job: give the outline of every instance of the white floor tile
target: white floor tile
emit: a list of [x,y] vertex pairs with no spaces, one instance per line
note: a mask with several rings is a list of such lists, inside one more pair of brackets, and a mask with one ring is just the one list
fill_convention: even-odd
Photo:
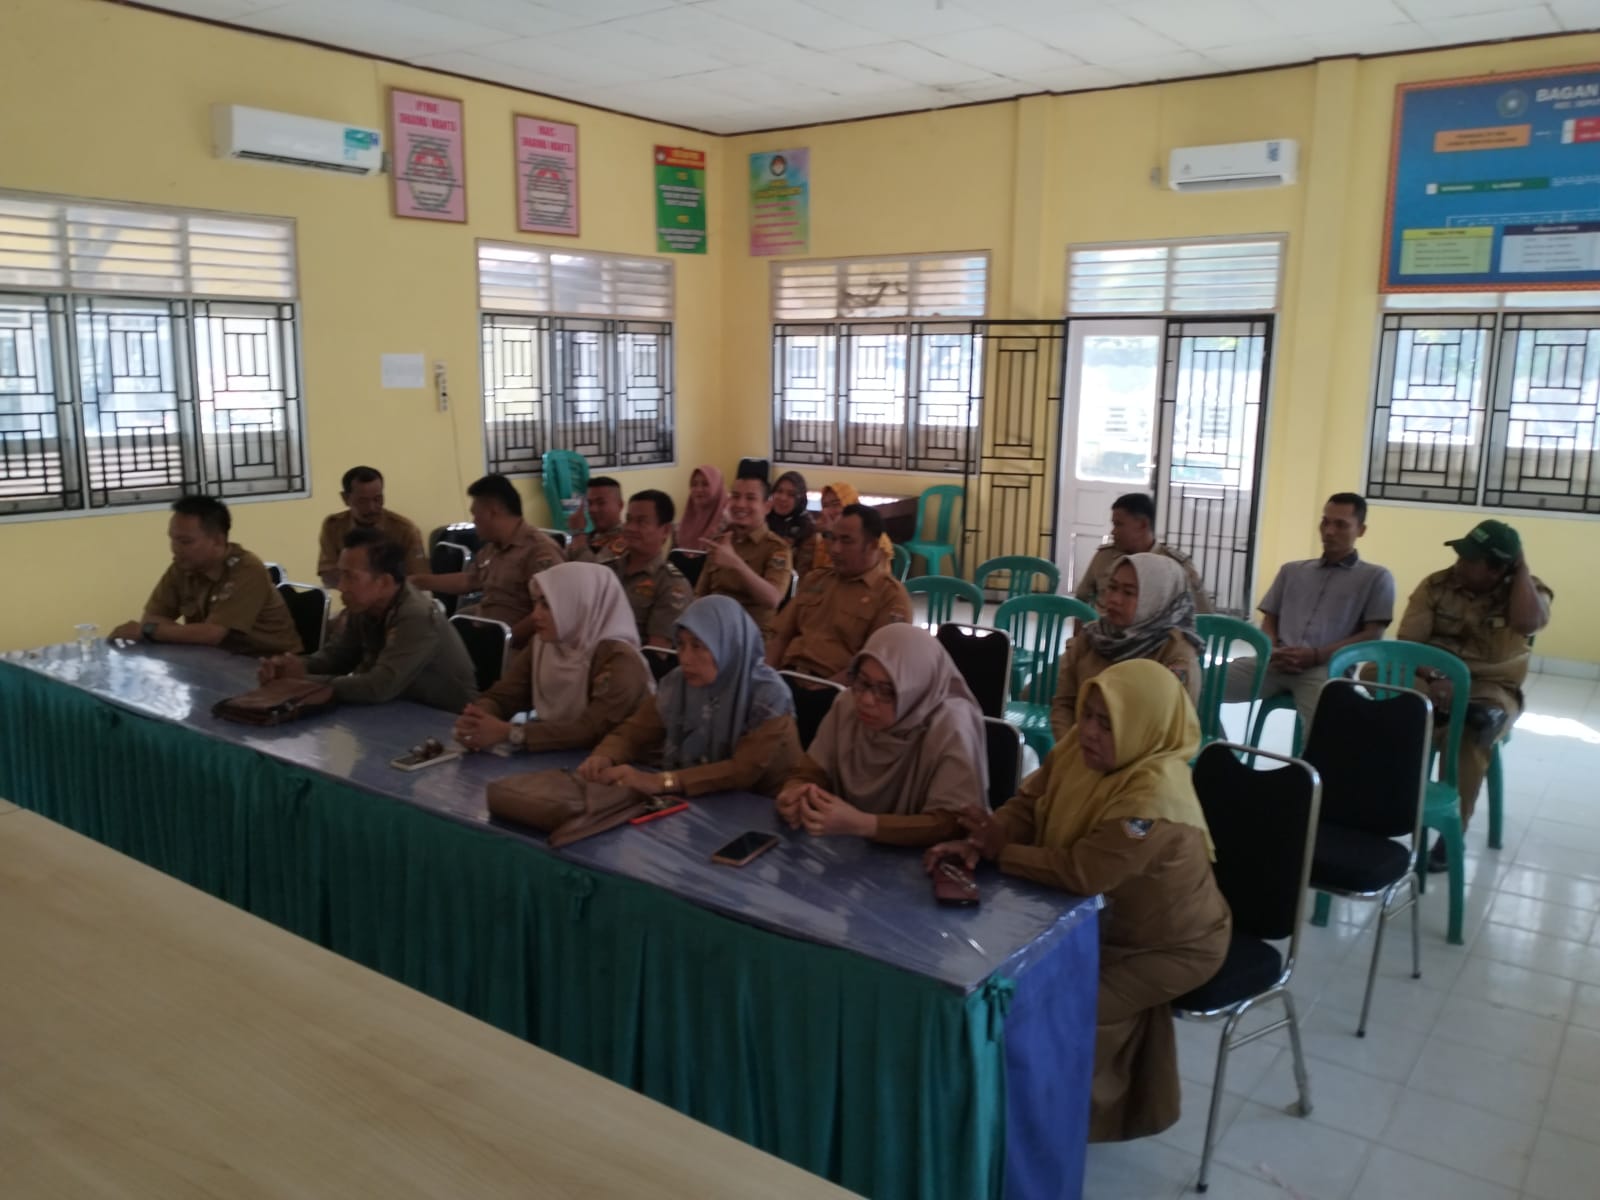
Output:
[[1557,873],[1532,866],[1514,866],[1502,874],[1498,889],[1503,893],[1511,893],[1589,911],[1600,909],[1600,882]]
[[1554,1078],[1546,1106],[1542,1128],[1593,1142],[1600,1141],[1600,1084],[1571,1078],[1559,1074]]
[[1416,1063],[1426,1039],[1423,1034],[1391,1026],[1376,1017],[1369,1020],[1366,1037],[1355,1037],[1359,1013],[1319,1004],[1303,1022],[1303,1042],[1309,1056],[1396,1083],[1404,1083]]
[[1512,1008],[1548,1019],[1566,1021],[1571,1010],[1577,985],[1572,981],[1474,954],[1469,958],[1450,993],[1496,1006]]
[[[1368,1139],[1378,1137],[1386,1125],[1402,1089],[1400,1084],[1386,1081],[1324,1060],[1309,1059],[1307,1065],[1313,1108],[1309,1120]],[[1257,1104],[1282,1112],[1289,1112],[1299,1099],[1291,1067],[1291,1056],[1286,1052],[1249,1098]]]
[[1529,1126],[1537,1126],[1543,1118],[1545,1102],[1555,1073],[1552,1067],[1539,1067],[1498,1056],[1484,1049],[1442,1039],[1431,1039],[1425,1049],[1407,1085],[1408,1089],[1465,1104]]
[[[1557,1065],[1557,1074],[1592,1083],[1600,1083],[1600,1031],[1574,1026],[1568,1026]],[[1600,1123],[1600,1112],[1595,1119]]]
[[1518,1193],[1512,1189],[1471,1177],[1388,1147],[1375,1147],[1355,1193],[1362,1200],[1516,1200]]
[[1553,1067],[1558,1057],[1565,1028],[1563,1023],[1456,995],[1452,995],[1446,1003],[1433,1032],[1434,1038],[1444,1038],[1471,1046],[1484,1048],[1501,1056],[1541,1067]]
[[1174,1200],[1188,1191],[1190,1182],[1199,1173],[1199,1156],[1147,1139],[1133,1142],[1092,1144],[1087,1148],[1084,1188],[1084,1197],[1123,1200]]
[[[1202,1154],[1211,1096],[1211,1086],[1186,1079],[1181,1081],[1182,1090],[1181,1117],[1176,1125],[1159,1135],[1156,1140],[1178,1149],[1198,1156]],[[1231,1093],[1225,1087],[1219,1111],[1213,1145],[1219,1142],[1245,1102],[1244,1097]]]
[[1565,979],[1600,984],[1600,947],[1592,947],[1582,943],[1531,932],[1505,925],[1491,924],[1483,929],[1472,945],[1472,955],[1490,958]]
[[1383,1144],[1446,1167],[1513,1189],[1521,1185],[1538,1132],[1535,1126],[1512,1121],[1467,1105],[1408,1089],[1402,1095],[1383,1136]]
[[1600,986],[1584,984],[1578,984],[1571,1014],[1571,1023],[1586,1028],[1600,1030]]
[[1347,1200],[1364,1168],[1371,1145],[1369,1141],[1250,1102],[1234,1121],[1216,1156],[1235,1168],[1316,1200]]
[[1539,1134],[1523,1187],[1524,1195],[1542,1200],[1586,1200],[1600,1191],[1600,1143],[1580,1139],[1546,1129]]
[[[1371,1013],[1376,1020],[1411,1032],[1426,1034],[1432,1030],[1450,993],[1430,985],[1426,973],[1423,980],[1411,980],[1408,969],[1402,974],[1386,974],[1381,971],[1375,982]],[[1352,963],[1347,970],[1329,982],[1317,998],[1319,1004],[1359,1015],[1366,983],[1366,963]]]
[[[1293,1200],[1294,1193],[1286,1191],[1281,1181],[1238,1170],[1226,1164],[1213,1161],[1210,1173],[1208,1197],[1217,1200]],[[1198,1195],[1191,1192],[1195,1200],[1199,1200]],[[1088,1200],[1100,1200],[1097,1196]]]
[[1488,910],[1488,920],[1492,923],[1506,925],[1550,937],[1579,942],[1586,941],[1596,925],[1596,913],[1594,909],[1570,907],[1502,891],[1495,897]]
[[[1216,1056],[1222,1023],[1178,1021],[1176,1025],[1179,1053],[1179,1073],[1183,1079],[1209,1087],[1215,1075]],[[1282,1033],[1249,1044],[1230,1053],[1223,1091],[1247,1097],[1258,1085],[1285,1045]]]

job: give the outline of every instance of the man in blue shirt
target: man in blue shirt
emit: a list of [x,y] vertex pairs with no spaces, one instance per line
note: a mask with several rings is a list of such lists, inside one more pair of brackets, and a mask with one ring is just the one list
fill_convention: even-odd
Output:
[[[1271,638],[1273,647],[1262,691],[1263,698],[1291,694],[1304,729],[1309,729],[1318,694],[1327,677],[1327,663],[1333,654],[1346,645],[1381,638],[1394,616],[1396,585],[1388,569],[1361,559],[1354,544],[1366,531],[1367,501],[1355,492],[1332,495],[1323,508],[1320,529],[1323,551],[1321,558],[1285,563],[1260,604],[1262,630]],[[1253,657],[1236,660],[1230,665],[1225,701],[1247,701],[1256,661]]]

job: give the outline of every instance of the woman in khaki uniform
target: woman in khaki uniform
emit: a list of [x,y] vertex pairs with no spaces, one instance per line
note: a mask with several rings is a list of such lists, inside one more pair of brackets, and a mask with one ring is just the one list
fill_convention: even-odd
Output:
[[[641,654],[638,628],[615,571],[595,562],[558,563],[527,581],[534,603],[532,619],[535,636],[512,662],[502,679],[465,709],[455,726],[455,736],[468,750],[479,751],[507,741],[514,750],[543,751],[591,747],[628,717],[653,690],[653,677]],[[512,725],[507,718],[532,706],[533,716],[525,725]]]
[[1231,913],[1213,879],[1211,838],[1190,779],[1189,761],[1199,748],[1196,712],[1172,672],[1152,660],[1140,659],[1112,665],[1087,684],[1079,701],[1078,722],[1016,796],[991,816],[975,810],[961,816],[969,838],[935,845],[925,856],[930,873],[943,858],[957,858],[972,868],[980,857],[996,861],[1003,871],[1080,895],[1104,895],[1095,1062],[1091,1099],[1090,1141],[1123,1140],[1155,1134],[1177,1122],[1180,1092],[1170,1001],[1211,979],[1221,966],[1230,941]]
[[[737,600],[715,594],[693,602],[675,624],[679,664],[625,722],[609,734],[577,770],[587,780],[631,787],[649,793],[695,796],[710,792],[751,790],[774,796],[801,754],[792,694],[780,675],[765,663],[762,633]],[[644,760],[659,761],[664,770],[651,772],[629,764]]]
[[1168,668],[1185,687],[1192,703],[1197,703],[1203,681],[1198,653],[1203,644],[1195,627],[1195,610],[1188,577],[1180,564],[1161,554],[1143,553],[1125,556],[1116,563],[1100,593],[1101,619],[1080,628],[1064,650],[1059,668],[1057,687],[1051,709],[1052,734],[1058,743],[1076,722],[1077,703],[1085,684],[1115,662],[1148,658]]

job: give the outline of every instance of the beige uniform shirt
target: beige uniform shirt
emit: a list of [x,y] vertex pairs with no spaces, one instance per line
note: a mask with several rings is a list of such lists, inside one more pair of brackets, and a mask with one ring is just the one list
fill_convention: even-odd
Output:
[[145,605],[145,613],[190,624],[210,623],[225,626],[228,631],[219,645],[230,652],[263,656],[301,651],[301,642],[285,602],[272,583],[262,560],[233,542],[228,544],[222,565],[209,572],[188,572],[172,563],[159,581]]
[[[412,521],[391,510],[384,510],[375,527],[385,538],[399,544],[405,552],[405,568],[407,575],[426,574],[429,570],[429,561],[420,530]],[[326,516],[320,531],[317,570],[318,577],[324,577],[337,572],[337,561],[342,550],[344,537],[357,526],[352,513],[346,509]]]
[[567,561],[576,561],[609,564],[625,554],[627,550],[621,525],[605,532],[597,530],[587,535],[581,544],[575,536],[569,542],[566,554]]
[[486,543],[476,552],[467,570],[470,580],[469,591],[482,591],[482,602],[459,611],[464,613],[502,621],[513,626],[531,614],[533,602],[527,583],[538,572],[565,561],[562,551],[551,538],[522,521],[505,543]]
[[[615,641],[602,641],[596,648],[590,660],[588,687],[589,704],[577,718],[560,722],[533,720],[526,725],[525,751],[544,751],[592,747],[637,709],[650,692],[653,681],[648,667],[631,646]],[[516,655],[500,680],[473,702],[503,720],[532,706],[532,641]]]
[[[1095,553],[1083,575],[1074,594],[1076,598],[1097,607],[1098,596],[1123,553],[1111,545],[1104,545]],[[1209,613],[1214,611],[1213,603],[1191,558],[1183,552],[1156,541],[1150,552],[1170,558],[1184,568],[1197,613]]]
[[[1421,642],[1441,648],[1461,658],[1471,672],[1474,698],[1491,699],[1495,687],[1507,689],[1521,707],[1521,688],[1530,667],[1532,639],[1509,627],[1511,575],[1487,593],[1473,593],[1455,583],[1452,570],[1447,568],[1427,576],[1412,593],[1395,636],[1402,640]],[[1532,585],[1550,603],[1554,592],[1535,576]],[[1480,684],[1487,690],[1480,695]]]
[[642,641],[647,642],[653,638],[665,639],[669,645],[673,642],[676,623],[693,598],[694,593],[685,576],[667,560],[666,551],[634,571],[627,570],[625,553],[614,558],[608,564],[617,574],[635,618]]
[[[712,792],[751,791],[775,797],[789,775],[791,765],[803,756],[794,717],[788,714],[773,718],[746,732],[735,745],[728,759],[672,769],[682,793],[690,797]],[[654,696],[646,696],[636,711],[597,746],[594,753],[618,763],[645,762],[653,769],[659,762],[666,731]]]
[[862,576],[846,580],[831,567],[813,571],[802,581],[794,599],[777,616],[773,637],[790,638],[781,667],[829,679],[844,671],[872,633],[885,625],[912,620],[912,607],[906,588],[891,575],[886,562]]
[[[792,550],[786,540],[763,525],[746,535],[732,534],[732,544],[736,553],[751,570],[775,588],[781,597],[788,589],[791,577]],[[730,570],[718,566],[709,554],[695,589],[695,595],[701,597],[713,594],[727,595],[739,603],[764,633],[770,629],[777,610],[775,606],[758,602],[752,595],[744,579]]]

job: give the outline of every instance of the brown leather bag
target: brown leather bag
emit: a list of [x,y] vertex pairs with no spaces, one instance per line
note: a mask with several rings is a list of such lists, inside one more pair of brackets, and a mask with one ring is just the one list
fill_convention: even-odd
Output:
[[324,682],[299,678],[275,680],[246,693],[217,702],[212,709],[213,716],[234,722],[260,726],[274,726],[303,718],[333,708],[333,702],[311,705],[305,703],[306,698],[328,686]]
[[584,781],[568,770],[547,770],[504,778],[488,785],[487,802],[491,815],[548,833],[551,846],[560,847],[605,831],[650,811],[650,797],[634,789]]

